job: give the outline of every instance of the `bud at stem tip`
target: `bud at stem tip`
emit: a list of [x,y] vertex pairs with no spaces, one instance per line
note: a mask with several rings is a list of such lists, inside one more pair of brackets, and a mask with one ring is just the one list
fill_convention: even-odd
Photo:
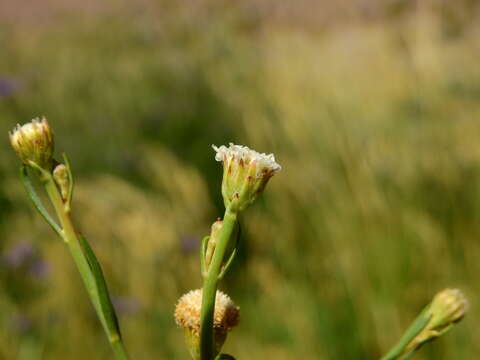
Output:
[[41,168],[48,171],[52,171],[54,146],[53,134],[49,125],[45,118],[40,119],[36,118],[22,126],[18,124],[9,135],[10,141],[12,146],[24,164],[31,165],[32,162]]

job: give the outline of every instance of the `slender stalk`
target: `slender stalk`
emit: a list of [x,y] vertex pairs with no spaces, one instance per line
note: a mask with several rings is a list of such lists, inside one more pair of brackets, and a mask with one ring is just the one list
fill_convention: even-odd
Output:
[[423,330],[430,320],[430,316],[426,315],[425,309],[415,320],[412,324],[406,331],[401,338],[397,344],[393,347],[390,350],[386,355],[381,358],[381,360],[392,360],[409,355],[414,349],[411,348],[411,343],[419,333]]
[[237,223],[237,213],[232,212],[228,207],[225,212],[220,236],[214,252],[213,257],[204,281],[203,287],[201,313],[200,336],[200,346],[201,360],[212,360],[214,356],[214,343],[213,320],[215,305],[217,286],[222,265],[226,251],[229,247],[231,240],[232,234]]
[[70,207],[65,205],[63,200],[54,181],[51,176],[42,176],[43,183],[56,212],[62,228],[61,235],[67,245],[77,267],[88,293],[94,307],[100,320],[111,345],[117,360],[127,360],[128,356],[119,333],[111,330],[108,321],[105,317],[100,298],[95,285],[96,279],[91,267],[85,254],[79,239],[79,236],[75,230],[71,217]]
[[111,345],[114,353],[117,360],[128,360],[129,358],[125,348],[122,342],[118,340],[111,342]]

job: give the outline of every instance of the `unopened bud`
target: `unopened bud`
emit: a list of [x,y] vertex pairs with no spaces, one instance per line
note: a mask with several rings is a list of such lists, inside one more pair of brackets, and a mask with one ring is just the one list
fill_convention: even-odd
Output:
[[28,123],[24,124],[23,126],[17,125],[15,129],[9,134],[11,144],[23,163],[27,165],[31,165],[30,161],[34,163],[39,167],[50,172],[53,165],[53,159],[54,145],[53,134],[46,119],[42,118],[41,120],[37,118]]
[[68,196],[69,188],[71,179],[69,179],[69,175],[67,167],[63,164],[58,164],[55,168],[53,172],[53,177],[60,189],[62,198],[66,200]]
[[432,316],[428,326],[431,330],[441,330],[461,320],[464,316],[468,308],[468,301],[461,291],[457,289],[445,289],[437,294],[431,302],[428,312]]
[[410,343],[406,348],[404,354],[408,354],[418,348],[423,344],[439,337],[447,332],[453,325],[461,320],[465,315],[468,309],[468,301],[461,291],[457,289],[446,289],[434,295],[435,296],[424,312],[424,316],[430,319],[424,328]]
[[205,262],[207,269],[205,270],[208,270],[208,268],[211,262],[221,231],[223,225],[223,221],[219,220],[217,220],[212,224],[211,229],[210,237],[209,237],[207,249],[205,255]]
[[[189,292],[181,297],[177,303],[174,315],[177,325],[183,328],[185,332],[185,337],[192,359],[196,360],[200,359],[199,337],[200,327],[200,318],[202,298],[202,289],[197,289]],[[227,295],[222,292],[217,290],[216,297],[214,315],[214,331],[216,356],[220,351],[226,339],[229,330],[230,330],[238,324],[239,313],[239,309]]]
[[230,142],[229,147],[223,146],[217,147],[213,145],[213,148],[216,152],[215,160],[223,163],[224,171],[222,185],[222,193],[225,205],[233,211],[242,211],[256,199],[263,191],[270,178],[277,172],[281,170],[281,166],[275,162],[274,154],[269,154],[259,153],[245,146],[235,145]]

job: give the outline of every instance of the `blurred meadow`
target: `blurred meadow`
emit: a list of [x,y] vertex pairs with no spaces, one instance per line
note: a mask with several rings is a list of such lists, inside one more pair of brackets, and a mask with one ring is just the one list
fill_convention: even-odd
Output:
[[353,1],[253,0],[238,2],[198,0],[184,2],[148,0],[103,2],[50,0],[40,2],[0,1],[0,132],[3,136],[0,160],[0,359],[112,359],[110,349],[65,247],[34,210],[18,178],[19,163],[8,143],[7,133],[15,125],[45,114],[55,132],[58,153],[68,152],[77,179],[74,204],[76,220],[101,260],[118,311],[125,340],[133,359],[188,359],[181,330],[176,328],[172,313],[177,299],[188,290],[201,287],[198,258],[199,242],[223,211],[220,189],[222,171],[210,144],[242,143],[262,152],[273,152],[284,169],[272,179],[262,199],[249,209],[242,220],[241,252],[222,287],[241,308],[241,323],[229,337],[225,350],[241,359],[311,360],[336,359],[377,359],[390,348],[433,294],[446,287],[460,287],[470,299],[471,309],[464,322],[442,339],[425,347],[414,359],[476,359],[480,353],[480,332],[477,325],[480,263],[480,8],[475,0],[444,1],[358,0]]

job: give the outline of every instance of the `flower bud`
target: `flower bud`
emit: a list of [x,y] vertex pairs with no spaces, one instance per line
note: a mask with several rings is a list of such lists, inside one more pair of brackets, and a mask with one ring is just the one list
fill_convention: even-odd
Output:
[[211,227],[211,231],[205,256],[205,260],[206,268],[207,272],[212,259],[221,231],[223,225],[223,221],[222,220],[218,220],[213,223]]
[[41,120],[37,118],[21,126],[18,124],[14,130],[9,135],[11,144],[23,163],[30,166],[32,162],[44,170],[51,171],[53,164],[53,159],[54,145],[53,134],[46,119],[42,118]]
[[435,296],[424,312],[424,316],[430,319],[424,328],[410,343],[406,348],[404,354],[408,354],[417,349],[423,344],[427,342],[435,339],[446,333],[453,325],[461,320],[465,315],[468,309],[468,301],[460,290],[456,289],[446,289],[434,295]]
[[[184,329],[186,342],[189,348],[192,359],[196,360],[200,359],[199,337],[200,327],[200,319],[202,296],[202,289],[197,289],[189,292],[181,297],[178,302],[174,314],[177,325]],[[230,330],[238,324],[239,313],[239,309],[227,295],[222,292],[217,290],[215,303],[214,318],[215,356],[219,353],[226,339],[229,330]]]
[[67,167],[63,164],[58,164],[55,168],[53,172],[53,177],[55,181],[59,187],[61,192],[62,199],[66,200],[68,196],[70,181],[69,175]]
[[269,154],[259,153],[245,146],[235,145],[230,142],[229,147],[223,146],[217,147],[212,145],[216,153],[215,159],[223,164],[224,169],[222,185],[222,193],[225,205],[233,211],[242,211],[255,200],[264,189],[270,178],[277,172],[281,170],[281,166],[275,162],[274,154]]
[[457,289],[445,289],[437,294],[432,301],[427,314],[431,314],[431,319],[427,327],[432,330],[441,330],[461,320],[464,316],[468,308],[468,301],[461,291]]

